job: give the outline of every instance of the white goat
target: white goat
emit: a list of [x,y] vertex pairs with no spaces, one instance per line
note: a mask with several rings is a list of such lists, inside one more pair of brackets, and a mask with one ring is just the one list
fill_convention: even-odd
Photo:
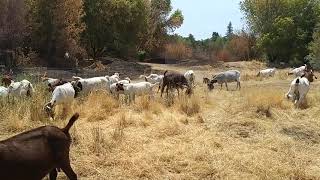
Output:
[[195,74],[193,70],[188,70],[184,75],[184,76],[187,80],[191,87],[193,87],[195,79]]
[[75,97],[77,97],[78,94],[81,90],[81,85],[79,82],[77,83],[72,83],[74,84],[68,83],[66,83],[62,85],[56,87],[52,93],[52,97],[50,101],[50,102],[47,103],[44,108],[45,110],[51,118],[54,118],[54,114],[53,109],[56,105],[70,105]]
[[286,95],[287,98],[293,100],[296,107],[298,107],[305,102],[306,96],[310,88],[310,83],[307,78],[303,77],[297,77],[299,78],[295,78],[291,83],[289,90]]
[[266,77],[273,77],[275,75],[276,69],[277,68],[267,68],[269,69],[265,69],[260,71],[259,72],[257,75],[257,76]]
[[152,74],[148,75],[150,76],[140,75],[139,79],[140,78],[144,78],[146,82],[149,82],[153,84],[155,83],[159,83],[159,86],[158,91],[159,91],[163,81],[164,75]]
[[239,71],[235,70],[230,70],[228,71],[222,72],[214,75],[213,78],[209,83],[209,85],[213,87],[213,84],[216,83],[220,84],[222,90],[222,85],[224,82],[228,91],[228,89],[227,82],[237,82],[237,90],[239,87],[239,89],[241,88],[240,81],[240,75],[241,75]]
[[94,90],[101,89],[105,89],[109,90],[110,84],[111,84],[110,80],[106,77],[98,77],[88,78],[84,79],[80,77],[73,76],[73,78],[76,82],[80,82],[82,85],[82,90],[84,93],[88,93]]
[[13,82],[9,85],[8,90],[9,95],[12,95],[13,97],[30,96],[34,93],[34,89],[31,83],[27,80],[23,80],[19,82]]
[[295,77],[299,77],[303,75],[306,70],[307,66],[306,64],[297,68],[295,68],[288,73],[288,75],[295,75]]
[[0,97],[7,97],[8,95],[8,88],[4,87],[5,86],[0,86]]
[[314,81],[313,77],[314,78],[316,79],[318,78],[314,75],[312,70],[308,71],[310,72],[305,72],[302,77],[298,77],[293,80],[290,85],[289,91],[286,93],[286,97],[289,99],[291,98],[294,102],[295,106],[298,107],[304,103],[306,99],[306,96],[310,88],[310,83]]
[[114,75],[110,76],[105,76],[108,80],[109,82],[110,80],[110,85],[119,81],[120,79],[119,73],[114,73]]
[[118,100],[119,98],[119,94],[123,94],[123,91],[117,91],[117,83],[125,84],[129,84],[131,82],[130,78],[126,77],[128,78],[126,78],[123,80],[121,80],[117,82],[110,85],[110,90],[111,94],[113,94]]
[[129,96],[129,102],[133,100],[134,102],[136,94],[137,95],[148,95],[151,97],[153,97],[153,90],[152,90],[154,86],[158,85],[158,83],[152,84],[148,82],[140,82],[138,83],[125,84],[117,83],[116,86],[116,90],[119,92],[121,92],[126,95]]
[[42,80],[43,83],[46,83],[44,84],[48,86],[50,84],[55,84],[59,82],[61,80],[53,78],[43,77]]

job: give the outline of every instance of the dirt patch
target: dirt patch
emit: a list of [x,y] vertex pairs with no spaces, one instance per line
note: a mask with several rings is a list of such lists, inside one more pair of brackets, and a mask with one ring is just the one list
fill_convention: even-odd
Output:
[[151,72],[153,73],[157,73],[162,74],[158,71],[154,70],[152,70],[151,66],[147,65],[143,65],[136,62],[131,62],[118,60],[111,63],[106,66],[106,71],[108,74],[112,74],[116,72],[119,72],[121,77],[129,77],[134,79],[139,77],[142,74],[150,74]]
[[250,122],[246,121],[248,122],[239,122],[227,123],[223,125],[222,126],[221,131],[227,132],[230,136],[237,138],[249,138],[257,135],[263,133],[263,129],[258,126],[255,122]]
[[286,128],[282,128],[281,133],[293,138],[295,140],[299,141],[303,141],[307,143],[318,144],[320,141],[320,134],[318,133],[314,130],[307,129],[302,127],[293,126],[293,127]]
[[113,61],[111,59],[109,64],[105,64],[99,63],[98,65],[94,64],[78,70],[70,68],[69,69],[40,67],[38,68],[23,68],[18,72],[24,73],[31,74],[37,77],[41,77],[46,71],[48,77],[55,78],[69,78],[75,75],[82,77],[93,77],[100,76],[111,75],[117,72],[120,74],[120,78],[130,77],[132,79],[136,79],[142,74],[158,73],[159,74],[164,73],[161,71],[155,70],[154,71],[150,65],[140,64],[136,62],[125,61],[117,59]]

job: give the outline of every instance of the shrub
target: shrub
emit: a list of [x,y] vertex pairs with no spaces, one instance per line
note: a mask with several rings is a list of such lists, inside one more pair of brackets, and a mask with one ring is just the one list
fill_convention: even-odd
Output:
[[176,42],[178,43],[174,43],[166,44],[165,47],[165,57],[171,59],[177,59],[179,60],[189,58],[192,56],[192,49],[188,47],[188,46],[181,42]]

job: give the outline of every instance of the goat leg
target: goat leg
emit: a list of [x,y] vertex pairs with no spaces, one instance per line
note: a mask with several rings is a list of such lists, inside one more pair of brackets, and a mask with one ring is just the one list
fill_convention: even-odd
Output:
[[63,171],[70,180],[77,180],[77,176],[73,170],[70,164],[69,155],[68,156],[66,160],[62,165],[63,166],[60,166]]
[[56,180],[57,176],[57,171],[55,167],[49,174],[49,179],[52,180]]

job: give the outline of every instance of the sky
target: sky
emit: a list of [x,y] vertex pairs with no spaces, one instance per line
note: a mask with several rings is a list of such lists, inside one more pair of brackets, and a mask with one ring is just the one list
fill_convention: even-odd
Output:
[[172,0],[173,10],[180,9],[184,16],[184,22],[182,26],[174,32],[185,37],[189,35],[189,34],[193,34],[197,40],[204,39],[211,37],[212,32],[217,32],[221,35],[225,36],[227,29],[227,25],[231,20],[234,30],[241,30],[244,26],[243,15],[240,10],[239,4],[241,0]]

